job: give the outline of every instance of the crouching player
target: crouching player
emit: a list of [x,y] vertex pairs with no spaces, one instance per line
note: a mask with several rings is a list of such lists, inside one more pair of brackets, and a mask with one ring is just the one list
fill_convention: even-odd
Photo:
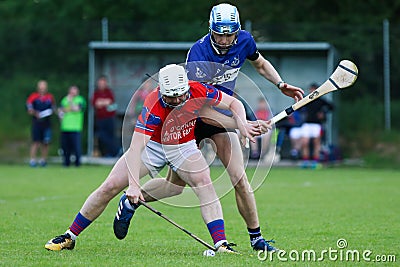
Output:
[[155,176],[166,164],[178,174],[183,183],[188,184],[199,199],[203,219],[207,226],[216,248],[221,252],[234,252],[226,240],[222,210],[220,203],[211,181],[209,168],[200,151],[197,147],[194,135],[196,120],[201,108],[205,105],[228,109],[234,114],[235,121],[242,136],[254,141],[251,133],[258,131],[253,126],[247,123],[244,108],[240,101],[210,86],[198,82],[188,81],[185,69],[181,66],[172,64],[166,66],[159,71],[159,86],[147,96],[142,112],[138,119],[132,138],[129,149],[116,163],[105,181],[89,196],[70,227],[65,233],[52,239],[45,244],[46,249],[51,250],[74,249],[76,237],[93,222],[104,210],[110,201],[125,188],[128,187],[120,202],[126,214],[137,204],[139,199],[144,200],[140,187],[139,179],[148,174]]

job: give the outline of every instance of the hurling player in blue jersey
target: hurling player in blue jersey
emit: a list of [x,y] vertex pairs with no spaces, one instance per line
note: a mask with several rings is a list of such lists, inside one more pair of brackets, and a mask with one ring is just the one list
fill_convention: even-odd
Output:
[[[250,33],[241,29],[239,14],[237,8],[229,4],[220,4],[212,7],[209,23],[209,33],[195,43],[188,52],[187,62],[201,62],[194,68],[189,68],[188,79],[208,81],[224,92],[232,95],[240,68],[247,59],[262,76],[277,86],[282,93],[299,101],[305,92],[301,89],[284,82],[271,63],[258,52],[255,41]],[[255,198],[245,173],[239,139],[235,133],[225,129],[216,127],[202,122],[198,122],[195,133],[197,142],[205,138],[211,138],[217,146],[217,154],[227,169],[235,189],[236,200],[239,211],[247,226],[251,244],[254,250],[275,251],[274,247],[262,237],[257,211]],[[212,67],[217,63],[224,65],[224,69]],[[209,61],[215,64],[204,64]],[[232,161],[234,155],[236,160]]]
[[[187,62],[201,62],[194,68],[189,68],[188,79],[208,81],[224,92],[232,95],[240,68],[247,59],[262,76],[277,86],[282,93],[297,100],[302,99],[304,92],[301,88],[296,87],[284,82],[271,63],[259,53],[254,39],[250,33],[241,29],[238,9],[234,6],[222,3],[213,7],[211,11],[209,23],[209,33],[195,43],[188,52]],[[262,237],[257,211],[255,198],[245,173],[239,139],[235,133],[199,121],[196,126],[196,138],[198,142],[205,138],[211,138],[217,146],[217,154],[227,169],[235,189],[236,200],[239,211],[247,226],[251,244],[254,250],[260,250],[275,251],[274,247]],[[214,68],[216,62],[224,65],[226,69]],[[209,61],[215,64],[204,64]],[[236,160],[232,161],[234,155]]]
[[[236,7],[228,4],[220,4],[213,7],[211,11],[209,25],[210,32],[195,43],[187,54],[187,68],[189,79],[210,83],[227,94],[232,95],[240,68],[244,63],[248,59],[259,73],[269,81],[276,85],[281,92],[297,101],[303,98],[304,91],[300,88],[296,87],[284,82],[271,63],[258,52],[256,44],[250,33],[241,29],[238,11]],[[274,247],[262,237],[259,222],[254,194],[248,181],[244,168],[242,152],[238,135],[232,130],[221,128],[207,124],[203,121],[197,121],[195,131],[197,143],[206,138],[211,138],[217,146],[217,153],[227,170],[235,189],[236,200],[239,211],[247,226],[252,248],[258,250],[276,251]],[[160,178],[150,180],[141,188],[147,202],[168,196],[165,191],[169,183],[177,180],[176,173],[169,171],[167,179]]]

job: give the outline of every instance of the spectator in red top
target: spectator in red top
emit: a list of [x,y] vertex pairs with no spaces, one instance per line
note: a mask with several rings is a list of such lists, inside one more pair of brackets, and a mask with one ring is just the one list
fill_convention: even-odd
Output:
[[137,117],[141,114],[145,99],[156,86],[154,86],[154,82],[153,80],[144,78],[142,81],[142,85],[135,92],[133,96],[129,105],[130,108],[127,115],[131,117],[132,128],[133,127],[135,126]]
[[[48,93],[48,85],[46,80],[40,80],[37,84],[37,91],[32,93],[28,98],[26,102],[27,109],[28,113],[32,116],[32,142],[30,150],[30,163],[29,163],[31,167],[36,167],[38,164],[43,167],[47,164],[48,151],[48,147],[51,140],[51,122],[50,118],[53,113],[56,109],[56,106],[54,98],[52,94]],[[41,152],[41,159],[37,162],[37,152],[40,146]]]
[[[250,157],[252,159],[256,159],[263,158],[267,151],[269,139],[270,141],[271,131],[267,131],[269,132],[256,137],[257,142],[254,143],[250,143],[250,152],[251,150]],[[258,99],[257,108],[254,113],[255,116],[257,120],[262,120],[266,121],[270,119],[271,119],[271,115],[268,104],[265,98],[263,97],[259,97]]]
[[118,153],[118,149],[116,145],[115,134],[115,121],[117,105],[115,102],[114,93],[108,86],[107,80],[105,76],[101,76],[97,81],[97,85],[91,102],[94,107],[95,111],[95,134],[98,139],[99,144],[99,148],[102,155],[106,157],[115,157]]

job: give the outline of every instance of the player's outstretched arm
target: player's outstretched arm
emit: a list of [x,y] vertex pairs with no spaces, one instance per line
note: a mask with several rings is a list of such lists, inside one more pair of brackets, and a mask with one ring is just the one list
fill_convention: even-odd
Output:
[[141,192],[140,187],[139,181],[140,177],[140,168],[142,164],[141,157],[142,152],[149,141],[151,137],[142,133],[134,132],[129,149],[125,155],[128,174],[129,184],[128,188],[126,191],[126,195],[130,201],[134,203],[138,203],[138,199],[145,200]]
[[[209,106],[204,106],[200,112],[200,116],[205,123],[213,125],[219,127],[227,129],[238,129],[238,126],[234,118],[225,115],[213,109]],[[249,121],[245,126],[249,134],[253,136],[258,136],[267,131],[265,128],[261,128],[265,125],[264,121]]]

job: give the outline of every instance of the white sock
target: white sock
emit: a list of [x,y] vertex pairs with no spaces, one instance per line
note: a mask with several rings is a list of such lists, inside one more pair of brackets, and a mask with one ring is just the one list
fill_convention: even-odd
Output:
[[77,236],[73,233],[69,230],[71,229],[68,229],[65,233],[67,234],[68,233],[71,237],[72,240],[76,240]]
[[219,248],[222,244],[227,243],[227,240],[222,240],[218,241],[215,245],[214,244],[215,248]]

